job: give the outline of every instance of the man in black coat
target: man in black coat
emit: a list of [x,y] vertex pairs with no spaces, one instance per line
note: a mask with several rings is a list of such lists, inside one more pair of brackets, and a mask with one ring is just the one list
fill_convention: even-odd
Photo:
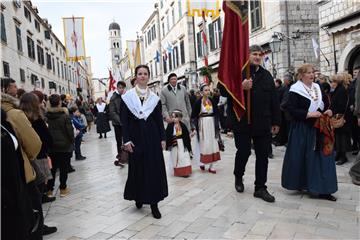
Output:
[[262,48],[256,44],[250,47],[250,65],[251,78],[247,79],[243,76],[242,86],[244,91],[245,99],[247,99],[247,94],[251,94],[250,123],[248,123],[247,112],[243,115],[239,122],[233,110],[233,99],[222,86],[220,86],[221,94],[228,98],[228,113],[234,133],[234,139],[237,150],[235,160],[235,166],[234,170],[235,180],[235,189],[239,192],[244,192],[243,177],[248,159],[251,153],[251,139],[253,141],[256,157],[256,176],[254,197],[260,198],[268,202],[274,202],[275,198],[268,192],[266,187],[268,164],[268,153],[271,142],[271,138],[272,134],[276,134],[279,130],[281,119],[279,101],[275,87],[274,81],[270,73],[260,65],[262,61]]
[[[122,123],[120,117],[121,96],[125,91],[126,85],[126,83],[122,81],[118,81],[117,85],[117,89],[113,94],[110,100],[109,109],[110,114],[110,118],[112,121],[114,127],[116,140],[117,144],[117,151],[118,153],[116,157],[118,159],[120,158],[122,142],[123,142],[122,137]],[[118,162],[115,163],[121,166],[122,166],[122,164]]]

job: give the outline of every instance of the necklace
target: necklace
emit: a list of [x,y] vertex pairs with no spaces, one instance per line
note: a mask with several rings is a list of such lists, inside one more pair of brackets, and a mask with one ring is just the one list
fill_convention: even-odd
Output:
[[318,90],[314,85],[313,83],[310,88],[308,87],[303,83],[303,85],[305,89],[311,98],[312,99],[315,101],[319,100],[318,99]]
[[144,102],[148,97],[149,93],[148,88],[144,89],[140,89],[136,84],[135,89],[136,93],[141,101]]

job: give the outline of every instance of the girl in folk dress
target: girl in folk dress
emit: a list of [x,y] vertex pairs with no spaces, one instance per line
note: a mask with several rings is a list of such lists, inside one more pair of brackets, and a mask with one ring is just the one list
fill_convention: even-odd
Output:
[[108,107],[101,97],[97,100],[97,103],[95,107],[95,114],[96,118],[97,132],[99,134],[99,138],[100,140],[103,136],[102,135],[104,132],[104,138],[108,138],[107,137],[106,133],[110,131],[111,130],[110,127],[108,116]]
[[171,115],[172,121],[173,122],[169,123],[166,129],[166,149],[170,151],[170,158],[171,164],[170,164],[174,171],[174,176],[188,177],[192,172],[191,162],[190,157],[190,152],[192,151],[191,146],[191,142],[188,129],[185,124],[181,121],[182,117],[182,112],[179,110],[174,110]]
[[192,122],[197,132],[197,136],[199,141],[200,159],[200,169],[205,172],[205,164],[209,164],[208,172],[215,174],[216,172],[214,165],[216,161],[220,160],[220,156],[219,147],[217,139],[219,135],[219,115],[217,106],[214,102],[210,97],[210,89],[208,85],[203,85],[200,90],[201,90],[203,96],[195,102],[193,111],[192,112]]

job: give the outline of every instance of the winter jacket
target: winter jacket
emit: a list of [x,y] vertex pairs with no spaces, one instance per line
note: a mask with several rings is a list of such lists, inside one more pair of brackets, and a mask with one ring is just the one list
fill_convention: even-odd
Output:
[[33,128],[30,122],[27,118],[25,114],[22,110],[18,109],[18,99],[15,98],[7,94],[1,93],[1,107],[7,114],[7,121],[9,121],[13,128],[15,132],[19,142],[21,149],[22,156],[24,160],[24,168],[26,183],[29,183],[36,179],[36,174],[30,162],[34,160],[40,151],[42,143],[39,136]]
[[121,95],[117,94],[119,93],[114,92],[110,100],[109,106],[109,110],[110,118],[114,126],[122,126],[121,120],[120,117],[120,109],[122,98],[121,100]]
[[53,145],[50,150],[50,152],[55,153],[63,152],[64,153],[73,151],[74,135],[74,131],[70,117],[66,108],[59,107],[53,108],[49,107],[47,113],[48,125],[50,133],[53,139]]

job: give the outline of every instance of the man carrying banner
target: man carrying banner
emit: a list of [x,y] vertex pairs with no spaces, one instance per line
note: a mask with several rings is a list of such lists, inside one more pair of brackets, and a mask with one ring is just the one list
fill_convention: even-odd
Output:
[[218,87],[222,95],[228,98],[228,117],[232,125],[237,152],[236,152],[234,173],[235,177],[235,188],[239,193],[244,191],[243,177],[248,159],[251,153],[251,140],[253,141],[256,157],[256,173],[254,197],[260,198],[268,202],[274,202],[275,198],[268,192],[266,187],[268,164],[268,152],[271,142],[271,135],[278,132],[280,124],[280,110],[279,101],[273,79],[270,73],[261,66],[263,49],[257,45],[249,47],[248,14],[248,1],[223,1],[223,7],[225,14],[225,22],[219,69],[218,71],[219,83]]

